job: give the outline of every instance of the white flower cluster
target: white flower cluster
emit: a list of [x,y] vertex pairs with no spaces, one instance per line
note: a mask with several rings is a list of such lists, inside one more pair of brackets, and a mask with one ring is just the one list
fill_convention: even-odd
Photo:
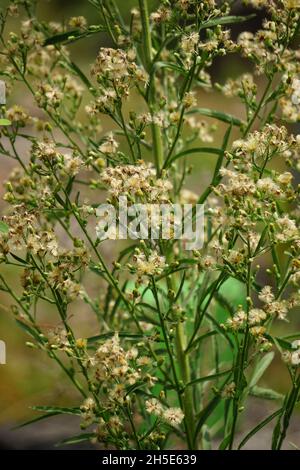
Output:
[[170,425],[175,426],[181,423],[184,418],[184,414],[180,408],[165,408],[155,397],[146,401],[145,406],[146,404],[146,410],[149,414],[153,414],[155,416],[159,417]]
[[284,351],[283,356],[283,360],[287,363],[294,367],[299,367],[300,363],[300,340],[296,340],[292,342],[292,349],[293,347],[294,351]]
[[158,275],[162,273],[167,266],[165,259],[165,257],[159,255],[156,251],[151,251],[146,257],[146,254],[138,249],[136,249],[133,258],[134,265],[133,267],[139,279],[143,279],[145,277]]
[[166,202],[169,198],[169,193],[172,188],[172,184],[166,179],[162,178],[156,179],[156,171],[152,165],[141,162],[137,165],[127,165],[112,167],[107,167],[101,174],[101,180],[108,188],[109,193],[116,197],[123,195],[135,196],[142,198],[146,201],[156,202]]
[[300,120],[300,78],[294,78],[289,86],[285,95],[280,101],[282,109],[283,116],[290,121],[295,122]]

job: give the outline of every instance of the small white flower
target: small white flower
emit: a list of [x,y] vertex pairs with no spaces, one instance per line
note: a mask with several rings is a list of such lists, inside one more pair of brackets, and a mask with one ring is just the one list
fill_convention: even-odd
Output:
[[174,426],[180,424],[184,418],[184,414],[180,408],[169,408],[164,411],[162,416],[165,421]]

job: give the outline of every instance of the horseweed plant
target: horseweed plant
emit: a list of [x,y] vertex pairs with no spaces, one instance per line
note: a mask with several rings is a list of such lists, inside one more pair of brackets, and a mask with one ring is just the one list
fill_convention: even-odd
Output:
[[[220,449],[242,448],[252,436],[270,422],[274,425],[272,449],[280,450],[300,394],[300,336],[294,332],[279,338],[280,322],[288,320],[289,312],[299,307],[300,255],[298,192],[295,181],[299,164],[300,136],[289,133],[288,127],[300,119],[300,51],[297,47],[300,12],[300,0],[250,0],[241,5],[233,1],[165,0],[151,13],[147,0],[138,0],[126,24],[113,0],[89,0],[100,22],[89,26],[85,16],[73,17],[65,23],[39,21],[37,13],[38,0],[14,0],[1,13],[1,75],[6,85],[7,102],[11,104],[13,87],[22,83],[31,112],[17,104],[1,108],[1,151],[3,160],[12,159],[18,164],[5,183],[6,208],[0,227],[1,290],[12,298],[11,310],[20,326],[32,337],[27,346],[43,351],[62,369],[77,394],[69,407],[35,406],[46,417],[56,414],[72,414],[80,416],[82,433],[78,429],[67,443],[89,440],[112,449],[160,449],[169,448],[208,449],[219,444]],[[186,239],[138,236],[122,245],[113,260],[105,244],[118,248],[122,243],[97,237],[97,208],[104,201],[117,209],[119,197],[126,197],[127,205],[141,204],[150,213],[152,205],[204,204],[204,241],[200,249],[186,250]],[[274,400],[275,410],[242,437],[237,433],[240,417],[247,408],[249,395]],[[87,72],[70,57],[70,44],[106,33],[111,46],[102,48]],[[221,83],[212,82],[210,75],[215,58],[239,54],[253,71]],[[282,359],[291,385],[286,395],[257,385],[276,353]],[[215,164],[209,184],[197,194],[186,188],[188,176],[193,173],[188,156],[206,156]],[[236,99],[241,118],[198,105],[199,97],[210,91]],[[89,338],[77,332],[73,319],[77,304],[94,314],[97,322]],[[247,32],[247,22],[256,17],[265,18],[255,32]],[[15,288],[6,273],[9,265],[20,278],[20,286]],[[51,305],[51,326],[44,326],[40,315]],[[232,25],[242,22],[245,30],[231,40]],[[106,224],[107,238],[116,239],[119,233]],[[216,124],[225,136],[214,146]],[[158,233],[164,220],[159,212],[155,222]],[[171,217],[171,234],[179,220]],[[239,7],[242,16],[233,16]]]

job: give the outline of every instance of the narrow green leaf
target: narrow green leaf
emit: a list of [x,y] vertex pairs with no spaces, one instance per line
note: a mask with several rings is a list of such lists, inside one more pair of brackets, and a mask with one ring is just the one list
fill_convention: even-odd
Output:
[[0,231],[1,233],[5,233],[5,234],[9,232],[9,226],[5,223],[2,221],[0,221]]
[[44,45],[45,46],[58,44],[63,43],[67,43],[72,42],[76,40],[84,38],[97,33],[106,31],[106,27],[99,25],[93,27],[92,26],[90,27],[85,31],[78,29],[73,30],[61,33],[50,37],[45,40]]
[[203,425],[202,430],[202,449],[205,450],[210,450],[212,449],[211,436],[209,427],[207,425]]
[[227,377],[219,389],[219,393],[213,397],[213,398],[205,407],[200,413],[198,413],[196,417],[198,421],[197,422],[196,428],[193,439],[193,443],[196,443],[198,435],[202,427],[203,426],[210,415],[214,410],[222,399],[222,391],[228,382],[230,378],[231,377]]
[[279,94],[282,94],[282,88],[281,90],[279,89],[275,89],[275,90],[271,92],[269,96],[267,97],[263,103],[263,106],[272,101],[276,99],[277,97],[278,99]]
[[199,414],[194,438],[194,442],[196,442],[199,433],[203,425],[214,410],[217,406],[221,400],[221,395],[219,394],[214,397]]
[[50,418],[50,417],[59,415],[61,413],[55,412],[51,412],[53,413],[49,413],[42,415],[20,424],[14,427],[13,429],[17,429],[33,424],[42,420],[44,420]]
[[271,342],[276,345],[279,351],[283,350],[281,349],[289,350],[293,350],[293,348],[290,342],[285,340],[285,339],[277,337],[272,337],[271,335],[267,334],[264,336]]
[[235,312],[235,307],[224,295],[219,292],[215,292],[214,295],[214,297],[216,300],[225,311],[228,312],[233,316]]
[[230,24],[241,23],[247,21],[257,16],[255,15],[257,14],[250,14],[252,15],[242,16],[229,16],[221,17],[206,21],[200,26],[199,30],[206,28],[215,27],[213,26]]
[[274,338],[277,343],[284,349],[286,349],[291,351],[295,348],[293,348],[291,343],[290,342],[285,340],[281,338],[275,337],[277,338]]
[[76,37],[81,36],[82,33],[81,32],[79,29],[75,29],[67,32],[57,34],[50,37],[45,40],[44,45],[45,46],[57,44],[68,41],[70,38],[71,37]]
[[169,167],[173,162],[182,157],[184,157],[191,154],[213,154],[220,155],[222,152],[222,150],[217,148],[211,147],[200,147],[196,148],[193,148],[182,151],[170,158],[168,162],[167,163],[167,167]]
[[149,304],[145,302],[139,302],[138,306],[142,308],[145,308],[150,310],[154,313],[156,314],[157,313],[157,309],[152,305]]
[[250,389],[255,386],[260,379],[271,363],[274,357],[274,353],[273,351],[268,353],[260,360],[255,369],[252,377],[250,381],[249,386]]
[[[89,344],[92,343],[105,339],[109,338],[113,336],[114,336],[115,332],[109,332],[107,333],[106,333],[88,338],[87,340]],[[146,337],[140,334],[132,334],[124,332],[120,332],[118,333],[119,337],[131,340],[132,340],[142,339]]]
[[284,399],[284,395],[281,394],[271,389],[267,388],[257,387],[259,386],[255,386],[250,389],[250,395],[260,398],[270,400],[280,400]]
[[265,419],[249,432],[241,442],[238,447],[238,450],[242,448],[250,438],[254,435],[261,429],[270,422],[283,411],[281,407],[280,409],[273,413]]
[[219,450],[225,450],[227,447],[231,439],[231,434],[230,434],[226,436],[225,437],[221,442],[219,446]]
[[277,420],[276,424],[273,430],[272,439],[271,449],[274,450],[278,450],[277,447],[278,440],[280,436],[281,430],[281,420],[282,416],[284,413],[284,407],[283,407],[278,414],[279,416]]
[[89,440],[95,437],[95,433],[84,433],[60,441],[56,446],[60,446],[66,444],[74,444],[85,441]]
[[288,339],[292,340],[299,339],[300,337],[300,332],[295,332],[295,333],[287,335],[285,335],[285,336],[280,339],[282,340],[290,340]]
[[154,69],[165,68],[169,69],[174,70],[182,74],[186,75],[187,73],[183,68],[176,64],[169,62],[158,61],[157,63],[156,61],[153,67]]
[[232,350],[234,349],[234,344],[229,335],[220,325],[216,319],[211,315],[207,312],[206,311],[205,315],[213,324],[220,334],[222,336],[226,339],[229,345]]
[[194,114],[199,114],[204,116],[211,117],[223,122],[227,123],[232,124],[239,127],[244,124],[244,122],[234,116],[233,116],[229,114],[217,111],[212,110],[207,108],[194,108],[192,109],[186,113],[187,115]]
[[210,381],[223,376],[232,372],[231,369],[227,369],[229,370],[224,371],[214,374],[210,375],[195,379],[186,384],[186,387],[193,385],[197,383],[201,383],[205,382]]
[[10,253],[11,256],[17,261],[22,264],[26,265],[27,266],[31,266],[26,262],[28,261],[24,260],[18,256],[13,253]]
[[25,331],[31,336],[39,343],[41,343],[41,339],[38,333],[32,328],[28,325],[19,320],[16,320],[17,324]]
[[213,330],[208,332],[200,336],[195,340],[191,344],[186,350],[186,352],[190,352],[193,349],[201,342],[205,339],[215,335],[219,333],[215,330]]
[[11,125],[11,121],[7,119],[2,118],[1,120],[0,118],[0,126],[7,126]]
[[33,406],[32,409],[36,411],[40,411],[48,414],[51,413],[65,414],[80,415],[81,411],[79,407],[67,407],[47,406]]

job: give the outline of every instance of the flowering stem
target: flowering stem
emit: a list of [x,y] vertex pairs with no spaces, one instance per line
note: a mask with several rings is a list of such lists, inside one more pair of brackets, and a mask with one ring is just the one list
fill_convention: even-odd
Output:
[[[57,126],[70,142],[73,146],[73,147],[77,149],[81,156],[85,156],[84,155],[81,149],[78,144],[74,141],[67,130],[65,130],[61,123],[55,117],[47,108],[48,107],[43,108],[46,114],[52,119],[56,126]],[[31,85],[22,71],[14,59],[11,56],[11,61],[14,66],[22,79],[27,87],[31,93],[33,97],[35,97],[35,93]]]
[[[109,270],[104,260],[99,252],[95,246],[88,232],[80,219],[73,206],[66,191],[63,189],[66,199],[73,214],[78,223],[87,239],[90,245],[97,257],[107,277],[107,282],[112,288],[116,290],[131,314],[136,326],[141,334],[143,334],[143,331],[137,318],[134,310],[134,306],[129,302],[112,275]],[[149,343],[148,349],[153,358],[157,361],[157,357],[155,353],[150,344]],[[54,173],[55,178],[57,178],[56,174]],[[163,370],[160,371],[165,375]]]
[[[51,291],[54,298],[60,316],[66,330],[68,334],[70,342],[71,342],[74,349],[77,350],[75,337],[72,329],[67,321],[67,306],[62,304],[60,300],[56,294],[55,289],[51,285],[48,280],[46,275],[40,267],[32,255],[31,257],[32,263],[39,272],[45,281]],[[86,380],[90,392],[93,396],[97,403],[98,399],[93,390],[88,375],[80,356],[77,357],[77,362],[80,368],[82,373]]]
[[[300,114],[295,43],[300,15],[293,1],[287,7],[266,5],[267,18],[258,32],[240,34],[237,41],[231,40],[226,23],[239,23],[249,17],[231,16],[225,0],[216,11],[214,2],[199,9],[198,2],[137,0],[129,24],[123,22],[115,0],[88,0],[100,14],[99,24],[89,25],[85,16],[71,17],[68,24],[54,25],[39,21],[35,13],[37,0],[24,4],[26,20],[18,32],[9,17],[19,13],[14,1],[0,16],[1,63],[8,84],[22,82],[42,114],[35,117],[20,106],[0,106],[0,132],[4,137],[0,153],[19,163],[8,179],[4,198],[11,208],[0,222],[0,263],[21,271],[19,288],[0,274],[0,290],[11,296],[12,312],[33,340],[27,345],[45,352],[63,372],[83,404],[74,410],[83,417],[82,429],[94,426],[83,438],[119,449],[161,449],[178,444],[184,449],[208,449],[217,432],[224,436],[219,449],[235,449],[240,416],[249,395],[275,398],[279,396],[256,385],[274,354],[262,355],[275,346],[286,363],[291,383],[279,410],[248,433],[238,448],[277,415],[271,449],[281,450],[291,419],[299,400],[300,380],[300,335],[273,336],[273,321],[283,319],[290,309],[299,306],[300,263],[296,181],[291,172],[280,174],[270,161],[281,154],[287,165],[296,169],[300,143],[279,121],[296,122]],[[226,123],[223,141],[210,151],[218,156],[208,184],[195,194],[186,187],[190,178],[197,184],[185,157],[190,153],[203,153],[207,147],[188,148],[197,141],[210,142],[213,128],[202,116]],[[115,225],[115,238],[121,238],[120,195],[126,195],[132,212],[127,210],[126,238],[135,239],[129,246],[117,241],[117,251],[104,249],[90,215],[100,216],[96,208],[104,201],[98,190],[107,189],[114,218],[106,221],[105,232]],[[260,91],[250,73],[221,85],[211,83],[209,70],[216,57],[237,51],[250,59],[265,79]],[[109,33],[112,44],[99,44],[101,49],[91,70],[91,80],[72,60],[66,45],[101,31]],[[193,96],[200,88],[221,89],[225,95],[238,96],[245,105],[245,121],[226,112],[197,107]],[[88,323],[93,333],[78,334],[81,324],[73,325],[73,301],[85,302],[83,307],[97,314],[98,323]],[[189,228],[200,236],[195,204],[206,204],[205,240],[199,249],[188,253]],[[39,318],[43,305],[55,307],[55,316],[49,326]],[[190,210],[180,218],[181,242],[177,240],[176,204]],[[19,139],[31,147],[28,160],[19,152]],[[111,120],[112,128],[100,130],[100,114]],[[13,32],[3,31],[6,20],[13,25]],[[0,84],[1,103],[5,102],[4,83]],[[271,277],[269,285],[265,285],[264,266]],[[173,207],[166,221],[163,206]],[[240,139],[231,134],[235,125],[240,131]],[[267,256],[262,268],[255,261]],[[152,164],[142,162],[146,151]],[[101,146],[112,135],[112,145]],[[144,103],[135,102],[136,91]],[[168,225],[168,239],[163,236]],[[86,95],[91,102],[85,106]],[[62,413],[73,411],[64,407]],[[219,380],[226,373],[226,381]]]

